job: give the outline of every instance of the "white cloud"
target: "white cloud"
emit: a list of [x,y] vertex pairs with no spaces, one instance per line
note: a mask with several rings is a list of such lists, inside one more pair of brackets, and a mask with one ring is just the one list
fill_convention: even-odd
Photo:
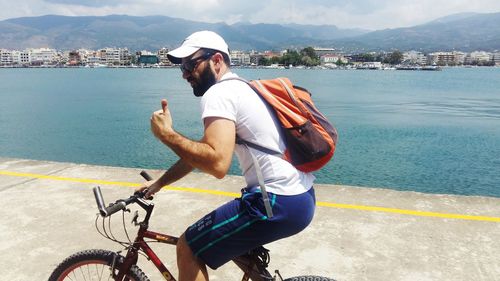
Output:
[[297,0],[293,1],[281,0],[254,1],[242,0],[95,0],[19,0],[14,6],[10,0],[0,0],[0,20],[9,18],[55,14],[76,16],[81,15],[106,15],[110,14],[147,15],[164,15],[200,21],[233,23],[239,21],[250,21],[254,23],[289,23],[312,24],[327,24],[336,25],[343,28],[355,28],[378,29],[417,25],[451,14],[465,12],[500,12],[500,0],[402,0],[398,1],[390,0]]

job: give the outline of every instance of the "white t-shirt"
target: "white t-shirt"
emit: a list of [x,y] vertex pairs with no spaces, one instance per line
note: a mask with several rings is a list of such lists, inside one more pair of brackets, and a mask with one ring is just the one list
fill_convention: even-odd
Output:
[[[236,126],[236,134],[243,140],[283,153],[285,149],[285,145],[278,129],[278,121],[268,110],[267,106],[251,88],[242,81],[232,80],[215,84],[204,94],[201,100],[201,119],[208,117],[221,117],[234,121]],[[313,174],[300,172],[291,164],[279,156],[270,155],[255,149],[248,148],[243,145],[236,145],[235,152],[248,187],[258,186],[257,175],[249,149],[259,162],[267,191],[281,195],[294,195],[303,193],[309,190],[312,186],[315,178]],[[233,73],[226,73],[221,80],[239,76]]]

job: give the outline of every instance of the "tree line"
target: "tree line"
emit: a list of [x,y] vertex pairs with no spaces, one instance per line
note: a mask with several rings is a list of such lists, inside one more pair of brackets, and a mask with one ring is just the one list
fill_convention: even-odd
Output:
[[[268,66],[274,64],[298,66],[315,66],[320,65],[320,58],[317,56],[313,47],[307,47],[299,51],[295,50],[288,50],[283,56],[279,57],[266,58],[264,57],[260,58],[259,65]],[[399,51],[395,51],[391,53],[381,54],[366,53],[357,55],[357,60],[364,62],[383,62],[381,63],[396,65],[401,63],[403,59],[403,54]],[[335,64],[340,65],[344,65],[344,63],[340,60]]]
[[288,50],[283,56],[279,57],[266,58],[264,57],[260,58],[259,65],[270,66],[268,65],[276,64],[297,66],[301,65],[308,66],[316,66],[320,64],[320,58],[317,56],[313,47],[307,47],[299,51],[293,50]]

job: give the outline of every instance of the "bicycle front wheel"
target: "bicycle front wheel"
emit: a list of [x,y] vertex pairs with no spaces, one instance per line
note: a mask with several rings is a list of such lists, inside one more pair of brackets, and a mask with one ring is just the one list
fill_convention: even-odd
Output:
[[283,281],[336,281],[333,279],[325,277],[308,275],[309,276],[300,276],[288,278]]
[[[123,257],[113,252],[105,250],[95,250],[87,250],[79,252],[67,258],[57,266],[49,278],[49,281],[57,281],[100,280],[112,280],[111,275],[113,261],[115,261],[116,265],[123,263]],[[142,270],[135,265],[133,265],[126,276],[131,280],[136,281],[150,281],[142,271]]]

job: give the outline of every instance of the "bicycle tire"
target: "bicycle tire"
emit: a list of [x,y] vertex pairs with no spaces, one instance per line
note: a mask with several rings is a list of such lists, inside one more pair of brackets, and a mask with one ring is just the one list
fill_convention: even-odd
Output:
[[[95,280],[95,276],[100,280],[107,280],[110,275],[111,266],[116,255],[117,257],[115,262],[122,263],[124,258],[116,253],[111,251],[96,249],[86,250],[75,253],[61,262],[52,273],[48,280],[50,281],[81,280]],[[137,281],[149,281],[149,278],[144,274],[140,268],[133,264],[127,276],[130,280]]]
[[326,277],[309,275],[305,275],[303,276],[291,277],[284,280],[282,281],[334,281],[336,280]]

